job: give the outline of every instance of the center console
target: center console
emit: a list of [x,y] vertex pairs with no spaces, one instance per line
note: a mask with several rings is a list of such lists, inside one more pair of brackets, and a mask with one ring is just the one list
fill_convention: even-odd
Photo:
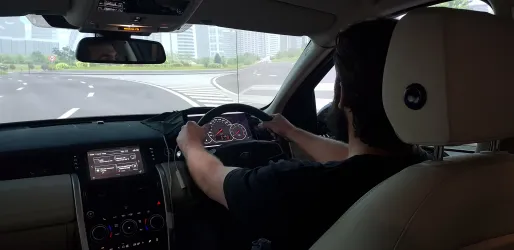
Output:
[[155,169],[145,164],[144,154],[138,146],[87,151],[87,156],[77,160],[80,170],[73,180],[78,225],[81,239],[82,249],[101,250],[130,249],[169,249],[168,225],[167,221],[171,219],[167,217],[167,201],[164,194],[164,180]]

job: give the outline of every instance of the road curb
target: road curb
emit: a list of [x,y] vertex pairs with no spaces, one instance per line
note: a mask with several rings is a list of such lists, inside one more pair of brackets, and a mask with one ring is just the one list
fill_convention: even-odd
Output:
[[223,74],[225,75],[218,76],[211,79],[211,84],[215,87],[219,89],[230,96],[232,98],[235,100],[238,100],[239,95],[223,87],[217,83],[217,78],[229,75],[231,74]]

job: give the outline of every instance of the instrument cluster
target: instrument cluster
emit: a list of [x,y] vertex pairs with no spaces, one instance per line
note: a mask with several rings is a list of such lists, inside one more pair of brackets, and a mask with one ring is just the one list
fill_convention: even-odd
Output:
[[[244,113],[232,112],[234,113],[226,113],[220,116],[213,118],[210,122],[206,124],[207,128],[207,131],[204,143],[204,145],[211,145],[225,143],[233,141],[251,140],[253,138],[248,124],[248,119]],[[198,121],[202,115],[192,115],[188,116],[188,120]]]

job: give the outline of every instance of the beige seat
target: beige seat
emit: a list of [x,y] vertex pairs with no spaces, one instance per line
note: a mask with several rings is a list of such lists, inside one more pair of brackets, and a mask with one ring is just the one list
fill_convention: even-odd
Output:
[[[400,21],[393,34],[384,75],[384,106],[392,124],[400,138],[407,143],[439,146],[492,141],[514,136],[514,40],[514,22],[482,13],[459,10],[429,8],[409,13]],[[502,152],[484,152],[447,158],[443,160],[426,162],[412,166],[383,182],[369,192],[348,210],[310,249],[317,250],[345,249],[354,250],[407,249],[514,249],[514,155]]]

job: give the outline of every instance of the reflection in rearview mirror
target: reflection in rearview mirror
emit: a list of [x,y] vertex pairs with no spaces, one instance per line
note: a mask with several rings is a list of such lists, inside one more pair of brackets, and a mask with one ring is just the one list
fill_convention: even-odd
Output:
[[134,39],[123,40],[98,37],[89,37],[81,40],[78,45],[76,55],[77,60],[84,62],[102,63],[121,64],[159,64],[165,62],[166,58],[165,52],[163,47],[160,43],[146,40]]

